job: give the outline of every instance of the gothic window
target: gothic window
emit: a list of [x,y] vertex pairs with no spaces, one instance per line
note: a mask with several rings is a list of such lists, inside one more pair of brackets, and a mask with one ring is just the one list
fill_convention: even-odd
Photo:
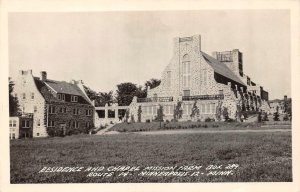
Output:
[[183,83],[183,87],[190,87],[190,75],[191,77],[190,68],[190,59],[188,54],[186,54],[183,56],[182,63],[182,71]]

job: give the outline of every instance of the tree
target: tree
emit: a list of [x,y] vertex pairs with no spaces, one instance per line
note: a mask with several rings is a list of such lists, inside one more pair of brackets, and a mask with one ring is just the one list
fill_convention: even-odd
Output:
[[138,109],[138,122],[141,122],[141,117],[142,111],[141,104]]
[[280,121],[279,117],[279,113],[277,112],[276,111],[273,115],[273,120],[276,121]]
[[84,89],[86,93],[90,100],[95,101],[95,106],[105,106],[106,102],[107,103],[110,105],[114,102],[113,91],[105,92],[100,92],[98,93],[92,89],[84,85]]
[[217,121],[221,121],[222,111],[222,101],[219,101],[217,106],[216,109],[216,117]]
[[145,85],[146,89],[148,85],[150,88],[151,89],[152,89],[160,85],[161,81],[162,80],[152,78],[152,79],[149,80],[145,82]]
[[268,116],[269,115],[265,112],[264,111],[262,121],[269,121]]
[[12,116],[16,116],[20,115],[21,112],[20,111],[19,105],[18,98],[12,95],[12,94],[14,87],[14,83],[11,81],[9,81],[9,115]]
[[100,104],[102,107],[104,103],[105,106],[106,102],[109,106],[114,102],[113,91],[108,91],[110,92],[101,92],[99,93],[100,99]]
[[136,91],[135,94],[136,97],[139,98],[146,98],[147,96],[147,92],[146,88],[144,88],[141,86],[139,86]]
[[224,121],[229,121],[229,115],[227,107],[223,107],[223,118],[226,120]]
[[259,124],[262,120],[262,115],[260,110],[258,113],[257,120],[257,121]]
[[161,123],[163,120],[163,115],[164,117],[163,110],[163,106],[161,105],[159,105],[159,108],[157,110],[157,115],[156,120],[160,122],[160,129],[161,127]]
[[178,120],[178,119],[182,118],[183,111],[181,105],[182,107],[182,102],[178,101],[177,104],[174,109],[174,120]]
[[195,101],[192,108],[192,112],[190,116],[192,118],[196,117],[197,116],[198,117],[200,113],[199,109],[197,105],[197,101],[195,99]]
[[132,101],[133,97],[137,94],[138,90],[138,88],[135,84],[128,82],[124,83],[122,83],[117,85],[117,95],[116,99],[117,99],[119,105],[122,106],[129,106]]

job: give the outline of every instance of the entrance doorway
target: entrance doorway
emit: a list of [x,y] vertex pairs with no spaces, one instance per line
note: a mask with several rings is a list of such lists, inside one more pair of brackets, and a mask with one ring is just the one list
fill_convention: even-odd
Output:
[[62,131],[64,136],[65,134],[66,136],[66,124],[60,124],[60,128]]

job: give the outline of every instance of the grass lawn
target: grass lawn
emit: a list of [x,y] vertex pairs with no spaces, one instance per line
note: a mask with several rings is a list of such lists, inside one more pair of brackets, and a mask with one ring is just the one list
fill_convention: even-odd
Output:
[[[12,140],[10,145],[11,171],[11,183],[78,183],[119,182],[255,182],[262,181],[267,182],[292,181],[292,165],[291,132],[274,132],[272,133],[227,133],[185,134],[163,135],[142,135],[130,133],[111,135],[78,135],[61,138],[52,138],[17,140]],[[125,177],[119,177],[115,175],[108,177],[87,177],[87,174],[83,172],[73,173],[37,173],[45,166],[65,166],[69,167],[74,166],[92,167],[122,165],[146,167],[147,166],[162,166],[201,165],[205,167],[212,164],[217,165],[239,164],[239,167],[235,170],[233,175],[225,176],[217,176],[207,175],[207,170],[203,176],[191,177],[164,176],[166,177],[142,176],[135,174]]]
[[[265,122],[259,123],[253,122],[249,123],[245,122],[242,123],[238,122],[192,122],[187,121],[183,122],[168,122],[170,123],[163,122],[162,121],[161,126],[159,122],[141,123],[125,123],[127,122],[117,124],[110,129],[111,131],[126,132],[152,131],[158,130],[162,130],[185,129],[211,129],[215,130],[217,129],[222,130],[226,130],[243,129],[241,130],[250,129],[261,129],[264,128],[265,130],[267,125],[268,129],[277,128],[278,128],[277,124],[278,126],[279,124],[280,128],[285,128],[290,129],[291,125],[290,121],[274,122]],[[286,126],[281,126],[283,125],[288,125]]]

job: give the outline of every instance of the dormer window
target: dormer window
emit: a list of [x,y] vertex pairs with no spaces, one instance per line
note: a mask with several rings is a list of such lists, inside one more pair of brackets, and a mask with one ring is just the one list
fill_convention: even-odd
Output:
[[78,96],[71,96],[71,102],[78,102]]
[[57,95],[59,100],[64,101],[65,101],[65,94],[59,94]]

